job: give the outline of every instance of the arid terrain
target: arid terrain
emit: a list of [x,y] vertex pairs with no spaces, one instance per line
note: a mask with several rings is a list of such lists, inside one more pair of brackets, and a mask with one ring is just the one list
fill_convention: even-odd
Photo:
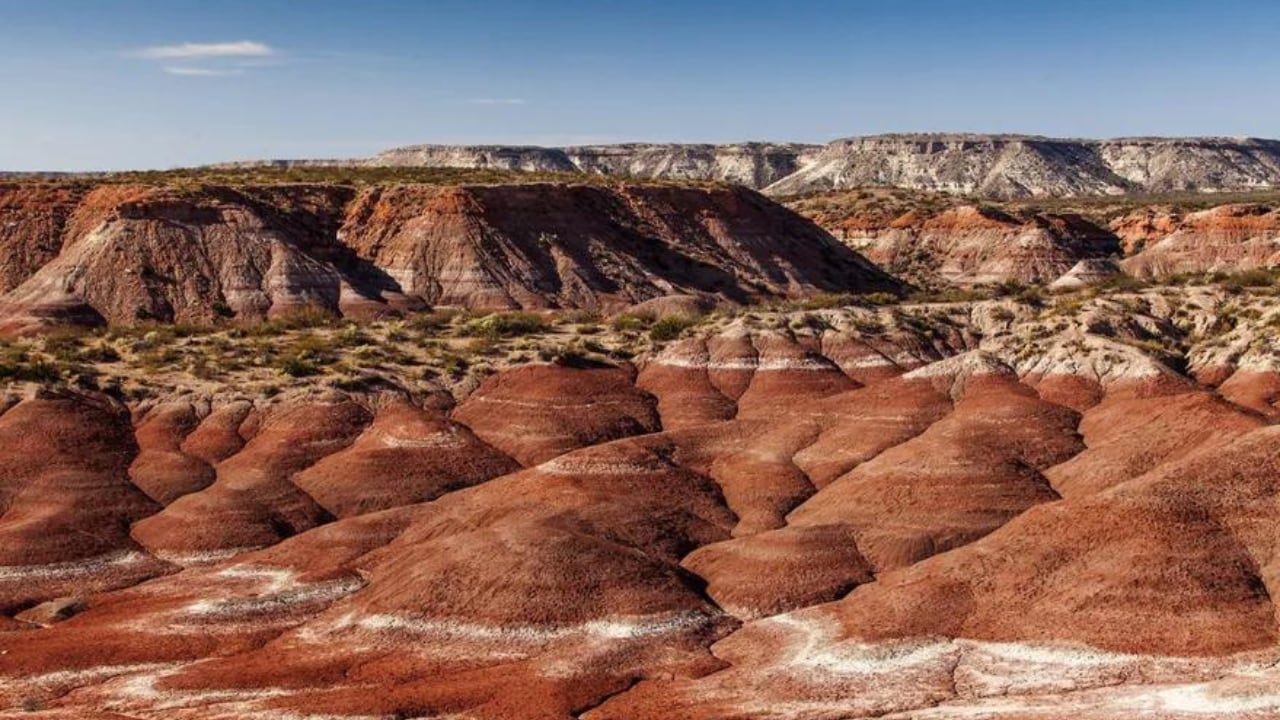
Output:
[[[439,145],[393,152],[378,166],[289,163],[89,177],[15,178],[0,185],[0,516],[0,717],[121,719],[216,718],[960,719],[1280,718],[1280,193],[1268,188],[1266,141],[1202,180],[1174,180],[1144,153],[1179,141],[1088,144],[1108,172],[1030,193],[1008,157],[1001,176],[894,183],[838,169],[868,144],[736,146],[712,173],[699,149],[660,173],[614,147],[498,150],[470,169],[436,169]],[[1024,138],[998,150],[1023,156],[1053,143]]]

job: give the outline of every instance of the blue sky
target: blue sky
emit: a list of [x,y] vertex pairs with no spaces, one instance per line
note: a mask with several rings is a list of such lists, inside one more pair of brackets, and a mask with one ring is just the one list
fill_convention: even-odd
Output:
[[955,130],[1081,136],[1209,134],[1280,137],[1280,3],[1275,0],[1162,0],[918,0],[631,2],[575,0],[437,2],[422,0],[0,0],[0,169],[108,169],[176,166],[240,158],[358,156],[399,144],[434,142],[562,144],[629,140],[715,142],[761,139],[820,142],[856,133]]

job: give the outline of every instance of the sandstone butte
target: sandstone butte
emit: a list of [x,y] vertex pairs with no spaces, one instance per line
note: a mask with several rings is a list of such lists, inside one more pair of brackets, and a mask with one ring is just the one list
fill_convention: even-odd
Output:
[[[9,186],[3,193],[5,372],[0,421],[0,716],[62,718],[402,718],[1272,718],[1280,716],[1280,551],[1280,338],[1275,286],[1170,285],[941,302],[895,300],[896,282],[810,222],[748,190],[632,185],[163,187],[156,185]],[[1114,225],[1111,238],[1142,248],[1123,267],[1162,247],[1161,264],[1214,254],[1255,233],[1265,213],[1232,209]],[[470,349],[487,372],[421,373],[422,358],[445,344],[461,353],[467,315],[441,326],[412,322],[423,304],[546,309],[555,324]],[[316,338],[348,353],[366,382],[341,381],[323,362],[260,388],[255,364],[196,372],[195,356],[235,354],[234,343],[297,343],[320,359]],[[612,311],[678,294],[679,308],[714,299],[722,309],[668,335],[567,310]],[[252,328],[302,306],[342,316],[335,326]],[[940,212],[937,228],[1007,222],[963,209]],[[114,330],[69,336],[66,323],[108,323]],[[541,358],[530,343],[578,347]],[[62,374],[30,375],[38,355]],[[177,334],[173,321],[210,326]],[[837,304],[817,292],[854,294]]]

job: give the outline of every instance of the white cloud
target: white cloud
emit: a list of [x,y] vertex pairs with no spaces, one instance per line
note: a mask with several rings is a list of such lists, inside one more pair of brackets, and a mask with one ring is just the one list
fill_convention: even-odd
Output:
[[149,59],[233,58],[266,57],[276,55],[278,51],[270,46],[260,42],[242,40],[240,41],[209,43],[184,43],[149,47],[139,51],[138,56]]
[[244,73],[243,69],[236,68],[232,69],[221,69],[200,67],[178,66],[166,66],[161,69],[167,74],[179,76],[206,77],[222,77],[240,75]]
[[467,104],[486,105],[522,105],[527,102],[521,98],[472,98],[465,101]]

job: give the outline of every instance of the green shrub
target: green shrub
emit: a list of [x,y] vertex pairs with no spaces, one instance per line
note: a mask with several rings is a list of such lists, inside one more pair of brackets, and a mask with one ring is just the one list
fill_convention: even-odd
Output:
[[697,324],[699,320],[686,316],[668,316],[657,321],[650,327],[649,332],[650,339],[656,342],[663,342],[677,339],[687,329]]
[[638,332],[646,329],[656,321],[656,316],[652,313],[625,313],[617,316],[611,321],[611,327],[618,332]]
[[93,346],[81,350],[77,355],[77,359],[83,362],[108,363],[118,362],[121,358],[119,354],[112,346],[104,344]]
[[283,359],[280,363],[279,370],[286,375],[297,378],[313,376],[320,373],[320,368],[315,362],[298,356],[291,356]]
[[1269,287],[1276,283],[1277,278],[1277,274],[1275,270],[1264,268],[1255,268],[1234,273],[1230,278],[1230,283],[1244,287]]
[[415,331],[426,333],[436,333],[449,327],[461,313],[452,309],[444,309],[412,314],[405,321],[406,327]]
[[600,323],[602,319],[599,311],[584,309],[566,311],[559,316],[559,321],[568,324],[583,324],[592,325]]
[[495,338],[515,337],[545,332],[550,328],[544,317],[536,313],[520,311],[491,314],[467,323],[463,330],[463,334],[476,337]]
[[826,309],[831,309],[851,306],[857,303],[857,299],[854,295],[847,293],[819,293],[803,300],[799,305],[799,309],[808,311]]
[[876,292],[864,295],[860,297],[861,302],[868,305],[877,306],[893,305],[900,301],[899,296],[886,292]]
[[855,329],[860,333],[866,335],[879,335],[885,332],[884,324],[879,319],[861,318],[856,318],[853,322]]
[[0,382],[27,382],[50,383],[60,381],[61,373],[55,365],[39,360],[32,362],[6,362],[0,363]]

